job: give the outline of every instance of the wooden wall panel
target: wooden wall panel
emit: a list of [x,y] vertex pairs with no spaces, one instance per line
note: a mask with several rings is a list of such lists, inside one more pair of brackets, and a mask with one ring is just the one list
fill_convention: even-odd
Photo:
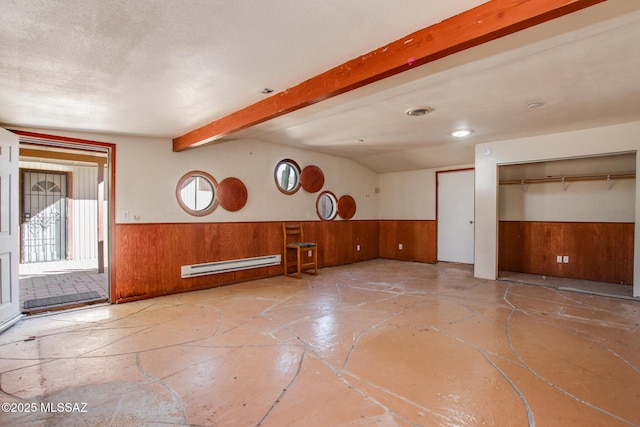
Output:
[[[379,221],[351,221],[352,230],[351,231],[352,240],[351,244],[354,251],[353,262],[358,262],[366,260],[374,259],[379,257]],[[356,249],[358,244],[360,246],[360,250]]]
[[[383,258],[431,263],[437,263],[437,240],[436,236],[437,228],[437,224],[435,220],[380,220],[379,256]],[[399,249],[399,244],[403,244],[403,250]]]
[[[118,224],[115,228],[115,261],[118,266],[112,284],[113,301],[120,302],[224,285],[283,274],[283,265],[184,279],[180,278],[180,267],[184,265],[283,253],[282,222],[252,222],[248,223],[192,223],[170,224]],[[319,266],[325,267],[378,258],[378,221],[302,221],[305,240],[318,242]],[[356,251],[356,242],[361,243],[361,251]]]
[[530,228],[525,226],[523,229],[524,235],[523,244],[523,268],[528,271],[537,272],[544,274],[561,277],[566,277],[563,275],[562,264],[557,264],[556,255],[563,255],[563,223],[537,222]]
[[626,223],[576,223],[565,226],[564,235],[564,255],[569,256],[569,264],[562,264],[566,277],[582,277],[600,281],[628,284],[633,283],[634,224]]
[[[633,251],[634,223],[539,222],[527,221],[501,221],[499,225],[499,270],[618,283],[631,284],[633,279]],[[569,263],[558,263],[556,256],[569,256]]]
[[499,270],[517,272],[523,272],[524,244],[524,224],[520,221],[500,221],[499,226],[498,244],[499,250],[499,261],[498,259]]

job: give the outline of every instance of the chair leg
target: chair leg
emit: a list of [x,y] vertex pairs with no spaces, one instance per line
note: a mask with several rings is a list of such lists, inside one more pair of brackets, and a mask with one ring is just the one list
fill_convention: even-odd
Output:
[[315,248],[313,252],[314,260],[314,274],[317,275],[318,269],[317,264],[318,266],[317,259],[317,248]]
[[286,247],[284,249],[284,275],[287,276],[288,274],[288,264],[287,260],[288,256],[288,251]]
[[302,265],[301,258],[302,254],[301,253],[301,249],[299,246],[297,249],[297,278],[300,279],[301,279],[301,263]]

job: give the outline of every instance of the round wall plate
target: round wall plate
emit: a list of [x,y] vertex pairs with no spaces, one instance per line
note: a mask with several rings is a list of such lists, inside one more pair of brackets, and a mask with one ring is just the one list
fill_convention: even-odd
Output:
[[337,205],[338,215],[345,220],[351,219],[355,215],[356,209],[356,203],[353,197],[347,195],[343,195],[338,201],[338,207]]
[[220,206],[228,211],[234,212],[243,208],[247,202],[248,194],[246,187],[240,179],[232,177],[229,177],[220,182],[217,189],[218,193],[217,195]]
[[317,192],[323,187],[324,183],[324,175],[322,171],[319,167],[313,165],[309,165],[304,168],[301,173],[300,180],[301,185],[304,190],[308,192],[313,193]]

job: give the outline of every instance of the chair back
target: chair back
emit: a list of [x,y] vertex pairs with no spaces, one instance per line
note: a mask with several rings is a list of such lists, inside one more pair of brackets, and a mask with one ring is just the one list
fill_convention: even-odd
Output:
[[299,223],[290,223],[292,224],[283,223],[283,227],[284,241],[285,247],[288,243],[297,242],[304,242],[304,237],[301,224]]

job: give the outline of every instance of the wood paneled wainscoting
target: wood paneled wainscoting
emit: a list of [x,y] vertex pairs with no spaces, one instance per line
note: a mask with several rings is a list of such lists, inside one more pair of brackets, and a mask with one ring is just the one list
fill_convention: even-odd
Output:
[[[499,221],[499,270],[615,283],[633,284],[634,223],[548,222],[522,221]],[[558,262],[557,256],[562,256],[563,262]],[[566,264],[564,256],[569,258]]]
[[434,220],[380,220],[380,252],[379,256],[383,258],[430,263],[437,263],[437,222]]
[[[112,280],[112,301],[121,302],[213,287],[283,274],[283,265],[209,275],[185,279],[181,279],[181,266],[201,263],[278,254],[283,252],[282,222],[245,222],[239,223],[172,223],[150,224],[116,224],[115,229],[115,276]],[[328,267],[379,258],[379,222],[375,220],[357,221],[295,221],[303,224],[305,240],[317,242],[319,246],[318,257],[319,267]]]

